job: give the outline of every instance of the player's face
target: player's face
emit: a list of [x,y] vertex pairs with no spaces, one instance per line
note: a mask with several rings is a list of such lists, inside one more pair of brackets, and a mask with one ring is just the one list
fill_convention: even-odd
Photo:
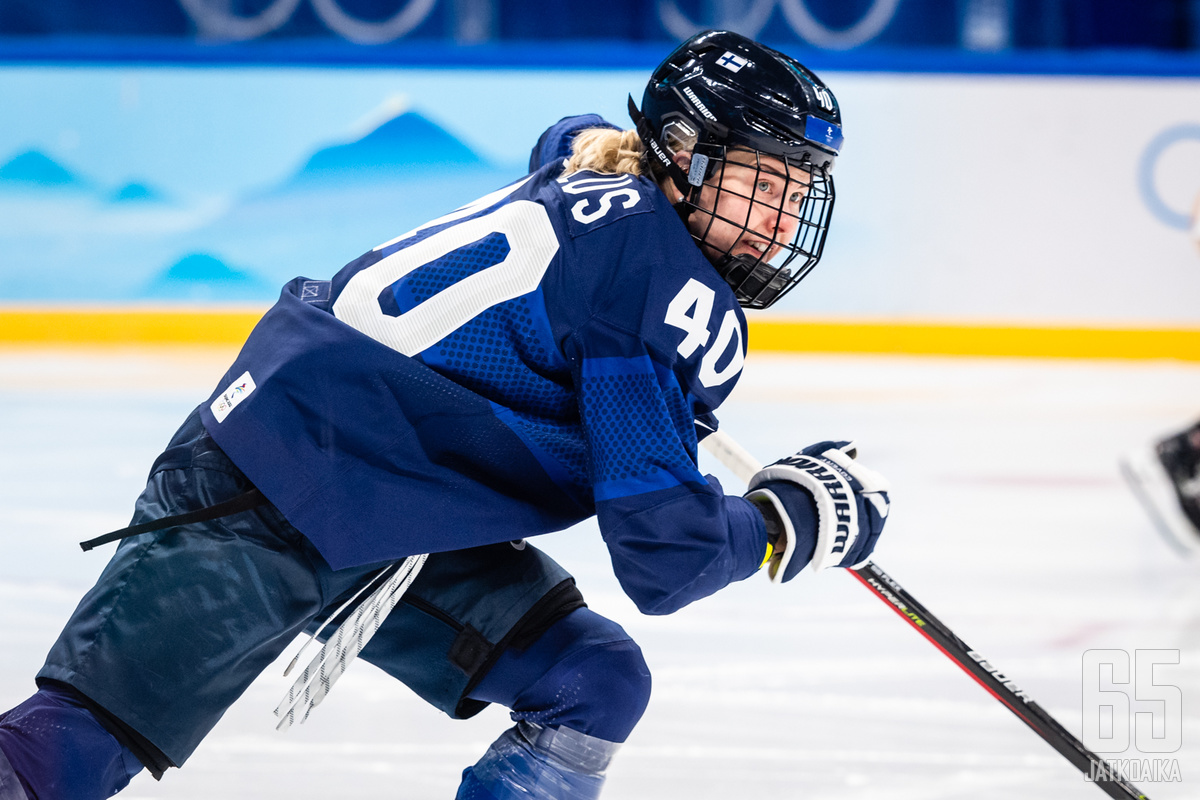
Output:
[[702,247],[709,258],[743,254],[769,261],[786,245],[790,244],[798,226],[800,206],[809,190],[810,176],[804,171],[788,166],[781,160],[750,151],[736,150],[728,154],[726,162],[702,188],[698,202],[700,210],[690,215],[688,224],[693,234],[702,239]]

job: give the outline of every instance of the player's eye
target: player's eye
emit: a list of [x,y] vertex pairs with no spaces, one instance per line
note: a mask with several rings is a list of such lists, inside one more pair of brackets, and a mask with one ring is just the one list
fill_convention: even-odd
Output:
[[771,182],[765,179],[760,179],[757,183],[756,190],[761,193],[768,193],[772,190]]
[[799,204],[803,200],[804,196],[804,191],[796,191],[791,195],[789,199],[791,203],[795,204]]

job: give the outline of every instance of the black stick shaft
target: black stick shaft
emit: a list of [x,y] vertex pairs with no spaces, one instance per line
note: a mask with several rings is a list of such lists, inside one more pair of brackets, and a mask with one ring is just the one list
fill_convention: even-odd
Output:
[[[944,654],[957,664],[994,697],[1115,800],[1149,800],[1144,794],[1121,776],[1113,767],[1089,750],[1015,684],[982,656],[973,650],[878,566],[870,562],[848,572],[879,597]],[[704,447],[746,483],[750,482],[762,463],[724,432],[716,430],[703,440]]]
[[894,580],[875,564],[869,562],[850,573],[894,610],[913,627],[1078,769],[1090,777],[1109,796],[1118,800],[1148,800],[1147,796],[1129,782],[1113,767],[1087,748],[1009,678],[960,639]]

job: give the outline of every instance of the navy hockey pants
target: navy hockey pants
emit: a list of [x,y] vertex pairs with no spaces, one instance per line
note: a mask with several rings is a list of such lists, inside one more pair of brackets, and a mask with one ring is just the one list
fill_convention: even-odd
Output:
[[[37,679],[49,689],[60,683],[72,687],[109,731],[155,771],[183,764],[224,712],[300,632],[313,628],[374,574],[379,565],[335,571],[270,504],[199,525],[147,534],[123,541],[95,587],[84,597],[51,651]],[[514,719],[569,728],[612,743],[625,740],[648,701],[649,675],[639,650],[619,626],[586,609],[570,575],[535,547],[502,544],[433,555],[402,601],[360,656],[404,682],[429,702],[454,717],[469,717],[494,701],[512,708]],[[156,465],[134,516],[135,523],[219,503],[250,488],[243,476],[200,429],[184,427]]]

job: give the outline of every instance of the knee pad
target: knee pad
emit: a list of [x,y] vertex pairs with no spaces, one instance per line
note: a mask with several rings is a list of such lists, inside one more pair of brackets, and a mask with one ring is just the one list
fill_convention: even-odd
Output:
[[624,742],[642,716],[650,697],[651,676],[639,648],[617,624],[586,608],[580,608],[555,623],[524,651],[506,651],[472,694],[476,699],[503,704],[511,709],[513,719],[545,727],[562,727],[610,742]]
[[99,800],[110,797],[128,784],[131,778],[142,769],[142,764],[101,725],[81,701],[66,689],[42,687],[35,695],[0,717],[0,747],[11,767],[31,796],[80,800]]

